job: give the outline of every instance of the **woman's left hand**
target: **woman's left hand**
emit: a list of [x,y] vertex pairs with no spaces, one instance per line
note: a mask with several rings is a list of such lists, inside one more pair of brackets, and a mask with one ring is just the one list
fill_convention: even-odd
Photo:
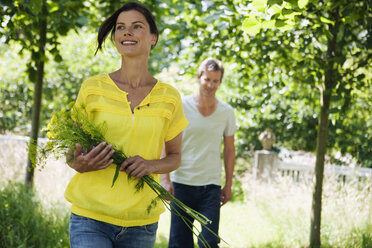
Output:
[[146,160],[139,156],[136,156],[128,158],[121,164],[120,170],[125,172],[131,176],[138,178],[140,178],[146,175],[148,175],[152,174],[152,167],[149,162],[150,161]]

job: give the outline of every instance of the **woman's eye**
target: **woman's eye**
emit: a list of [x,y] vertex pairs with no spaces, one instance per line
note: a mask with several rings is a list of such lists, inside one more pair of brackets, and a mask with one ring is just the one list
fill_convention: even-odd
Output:
[[120,30],[124,29],[124,26],[116,26],[118,27],[115,29]]
[[136,29],[141,28],[143,27],[139,25],[135,25],[134,28]]

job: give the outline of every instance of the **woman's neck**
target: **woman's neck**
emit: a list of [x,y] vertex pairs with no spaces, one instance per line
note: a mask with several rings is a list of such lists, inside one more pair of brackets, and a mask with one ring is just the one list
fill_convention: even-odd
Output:
[[157,80],[149,73],[148,68],[148,59],[143,59],[123,57],[122,62],[121,68],[113,73],[114,78],[120,83],[125,84],[129,86],[134,89],[138,87],[145,86],[152,83]]

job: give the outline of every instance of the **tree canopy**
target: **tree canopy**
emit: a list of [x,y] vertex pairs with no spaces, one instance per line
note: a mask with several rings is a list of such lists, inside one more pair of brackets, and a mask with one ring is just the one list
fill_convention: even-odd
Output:
[[[322,79],[324,75],[327,36],[332,35],[328,27],[333,22],[327,11],[336,7],[341,8],[342,23],[337,40],[340,53],[335,59],[340,75],[337,86],[333,88],[329,113],[328,155],[337,162],[337,153],[350,154],[363,166],[372,167],[369,155],[372,146],[370,94],[372,90],[370,66],[371,41],[368,21],[371,17],[370,6],[364,1],[341,2],[332,5],[332,1],[320,1],[316,3],[303,1],[216,1],[144,1],[152,11],[158,21],[161,37],[151,56],[150,67],[154,74],[169,72],[169,81],[181,88],[186,84],[195,83],[196,68],[199,62],[209,56],[216,56],[225,63],[226,75],[219,95],[236,108],[239,127],[237,142],[239,154],[245,156],[252,150],[262,148],[258,138],[259,133],[268,127],[274,130],[277,137],[277,147],[284,146],[288,148],[315,151],[321,91]],[[89,75],[106,72],[108,68],[117,68],[118,58],[108,42],[106,51],[93,57],[95,33],[99,23],[121,4],[113,0],[107,1],[57,1],[47,1],[49,11],[56,14],[55,18],[49,19],[48,27],[57,26],[51,21],[60,22],[62,27],[74,19],[73,30],[66,39],[62,38],[68,31],[64,29],[48,36],[47,59],[43,106],[41,119],[43,127],[52,110],[58,109],[76,95],[80,82]],[[2,44],[0,49],[2,60],[1,86],[2,107],[1,131],[29,132],[33,88],[29,80],[33,77],[21,71],[35,71],[35,64],[31,66],[32,50],[37,51],[37,47],[25,42],[16,45],[10,41],[9,45]],[[16,29],[8,30],[7,25],[11,19],[6,3],[19,3],[23,1],[2,1],[1,24],[2,43],[17,34]],[[21,17],[31,23],[35,23],[26,11]],[[75,10],[63,12],[64,6]],[[84,8],[78,11],[77,2]],[[22,62],[15,66],[14,59]],[[16,49],[24,55],[18,57]],[[172,74],[168,69],[177,70]],[[42,1],[31,1],[36,4]]]

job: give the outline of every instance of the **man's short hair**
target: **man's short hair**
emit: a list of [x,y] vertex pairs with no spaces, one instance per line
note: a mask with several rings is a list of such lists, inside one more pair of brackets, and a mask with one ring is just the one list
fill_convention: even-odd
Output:
[[224,68],[221,61],[217,59],[213,58],[207,58],[201,63],[197,71],[197,75],[199,79],[202,75],[204,71],[221,71],[221,82],[223,77],[224,72]]

